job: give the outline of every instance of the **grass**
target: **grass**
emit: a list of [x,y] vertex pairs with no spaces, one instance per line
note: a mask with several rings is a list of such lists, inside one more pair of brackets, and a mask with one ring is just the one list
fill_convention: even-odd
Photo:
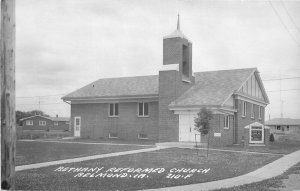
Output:
[[267,147],[259,147],[255,146],[245,147],[245,148],[239,145],[233,145],[224,147],[221,149],[232,150],[249,151],[260,152],[278,154],[287,154],[291,153],[300,149],[300,141],[283,141],[281,142],[278,141],[274,142],[270,142],[269,146]]
[[17,141],[16,148],[16,166],[21,165],[37,163],[58,160],[72,158],[87,156],[101,154],[131,150],[149,148],[149,146],[145,147],[132,145],[128,145],[124,146],[120,145],[103,145],[81,144],[75,144],[77,143],[72,144],[64,143],[50,142],[28,141]]
[[[283,184],[284,180],[285,180],[289,178],[289,175],[298,174],[300,174],[300,162],[292,167],[284,173],[283,174],[276,177],[258,182],[244,185],[230,188],[214,190],[215,191],[257,191],[255,190],[264,191],[268,191],[281,190],[285,189],[284,182]],[[287,188],[289,190],[293,190],[291,189]]]
[[[55,171],[60,165],[18,172],[16,174],[16,188],[24,190],[135,190],[183,185],[212,181],[233,177],[245,174],[258,168],[279,158],[280,156],[276,155],[256,154],[227,152],[221,151],[210,151],[209,158],[205,157],[206,151],[201,149],[197,155],[197,150],[191,149],[186,149],[170,148],[153,152],[134,154],[88,161],[61,165],[63,167],[72,167],[77,168],[82,167],[87,168],[104,167],[100,172],[104,172],[113,167],[120,168],[135,168],[133,169],[158,168],[165,170],[160,173],[143,173],[146,175],[142,178],[132,178],[137,174],[142,174],[140,173],[126,172],[127,176],[123,178],[101,177],[73,177],[79,172],[61,172]],[[206,173],[198,172],[193,173],[189,172],[183,172],[179,173],[171,172],[173,168],[180,169],[210,169]],[[176,179],[169,175],[183,175]],[[191,177],[187,177],[188,173]]]
[[150,140],[144,139],[135,140],[131,140],[113,139],[107,139],[101,138],[97,139],[79,138],[75,138],[77,139],[67,139],[63,140],[63,139],[60,141],[73,142],[79,142],[90,143],[88,142],[95,143],[108,143],[125,144],[132,144],[149,145],[155,145],[155,142]]

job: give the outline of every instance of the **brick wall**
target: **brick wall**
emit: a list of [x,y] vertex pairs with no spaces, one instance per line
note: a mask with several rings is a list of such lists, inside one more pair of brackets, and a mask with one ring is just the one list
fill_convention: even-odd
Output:
[[[259,109],[258,105],[255,105],[254,108],[254,118],[251,118],[251,103],[247,102],[247,109],[246,116],[244,117],[242,116],[243,108],[243,101],[241,100],[235,100],[235,105],[237,109],[237,112],[235,116],[236,120],[236,125],[238,133],[238,144],[241,144],[243,138],[245,141],[245,143],[249,143],[249,129],[244,129],[244,127],[251,124],[255,122],[260,122],[258,123],[264,124],[265,118],[265,108],[263,108],[262,117],[262,119],[259,119]],[[265,137],[266,139],[269,133],[270,132],[265,132]]]
[[149,102],[149,117],[137,117],[137,102],[132,102],[130,103],[119,103],[119,117],[108,117],[108,103],[88,104],[72,104],[71,111],[71,126],[72,134],[74,134],[74,116],[81,116],[81,137],[100,138],[108,138],[110,133],[117,133],[120,139],[134,140],[138,139],[138,134],[140,133],[147,134],[149,140],[158,140],[158,102]]
[[[233,116],[230,116],[230,125],[229,129],[224,128],[224,115],[220,114],[215,114],[214,113],[213,118],[210,122],[210,127],[211,127],[209,135],[210,137],[210,145],[217,146],[221,146],[232,145],[233,143],[233,122],[234,124]],[[207,143],[207,138],[206,136],[202,136],[201,138],[201,142],[203,143]],[[215,138],[214,133],[221,133],[221,137],[216,137]]]

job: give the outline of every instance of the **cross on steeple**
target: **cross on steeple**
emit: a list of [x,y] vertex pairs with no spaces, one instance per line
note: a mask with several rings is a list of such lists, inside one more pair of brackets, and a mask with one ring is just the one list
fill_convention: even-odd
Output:
[[177,30],[180,30],[180,16],[178,12],[178,14],[177,26]]

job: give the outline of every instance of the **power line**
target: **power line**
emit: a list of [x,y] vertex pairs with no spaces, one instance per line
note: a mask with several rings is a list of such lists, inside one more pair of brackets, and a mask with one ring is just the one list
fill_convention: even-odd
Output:
[[64,103],[42,103],[44,104],[37,103],[34,103],[30,104],[15,104],[18,105],[51,105],[62,104],[66,104]]
[[275,90],[265,91],[268,92],[276,92],[289,91],[299,91],[300,89],[287,89],[283,90]]
[[289,12],[284,3],[282,0],[280,0],[282,6],[285,10],[289,18],[296,28],[299,33],[300,33],[300,30],[296,23],[295,23],[293,19],[289,13]]
[[284,27],[290,36],[294,41],[297,45],[299,48],[300,46],[300,45],[296,39],[289,30],[288,28],[283,21],[273,5],[270,0],[268,0],[268,1],[272,8],[275,13],[279,19],[281,23]]
[[18,98],[22,98],[20,99],[25,98],[34,98],[47,97],[58,96],[65,95],[67,94],[51,94],[53,95],[48,95],[34,96],[28,96],[22,97],[24,96],[20,97],[15,97]]
[[296,79],[300,78],[300,77],[289,77],[287,78],[281,78],[273,79],[261,80],[264,81],[272,81],[283,80],[292,79]]

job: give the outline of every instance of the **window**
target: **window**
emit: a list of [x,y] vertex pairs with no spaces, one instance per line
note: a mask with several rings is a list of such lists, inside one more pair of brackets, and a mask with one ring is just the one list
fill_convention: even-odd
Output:
[[147,134],[141,133],[138,134],[138,139],[148,139],[148,138]]
[[286,128],[287,130],[288,132],[289,130],[289,126],[288,124]]
[[109,133],[109,138],[118,138],[118,133]]
[[144,103],[144,102],[142,103],[138,103],[138,116],[141,117],[145,117],[149,116],[149,107],[148,103]]
[[46,121],[39,121],[39,126],[46,126]]
[[28,126],[32,126],[33,125],[33,121],[31,120],[26,120],[26,125]]
[[54,122],[54,126],[58,126],[58,122],[56,122],[58,121]]
[[244,101],[243,103],[242,114],[243,117],[247,117],[246,116],[247,112],[246,114],[247,108],[247,102]]
[[255,108],[254,104],[251,104],[251,118],[254,119],[254,108]]
[[279,130],[281,129],[281,126],[276,126],[276,129]]
[[259,119],[262,119],[262,111],[263,107],[261,106],[259,106],[259,117],[258,115]]
[[118,110],[118,104],[116,103],[112,103],[114,104],[109,104],[109,116],[112,117],[116,117],[120,114],[118,112],[119,108]]
[[229,129],[230,125],[230,116],[228,115],[226,116],[224,116],[224,129]]

